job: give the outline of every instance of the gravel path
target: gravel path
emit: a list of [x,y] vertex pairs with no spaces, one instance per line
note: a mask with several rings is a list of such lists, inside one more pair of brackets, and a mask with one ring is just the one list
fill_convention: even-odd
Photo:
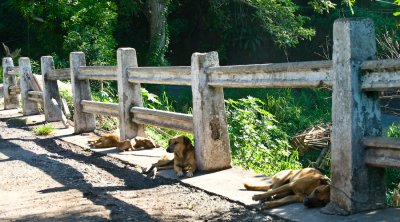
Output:
[[142,221],[282,221],[273,218],[257,210],[251,209],[217,196],[208,194],[201,190],[184,186],[176,182],[160,178],[153,179],[145,177],[134,167],[125,164],[115,159],[84,151],[80,147],[66,143],[62,141],[48,138],[40,138],[32,134],[27,126],[17,118],[7,118],[0,116],[0,221]]

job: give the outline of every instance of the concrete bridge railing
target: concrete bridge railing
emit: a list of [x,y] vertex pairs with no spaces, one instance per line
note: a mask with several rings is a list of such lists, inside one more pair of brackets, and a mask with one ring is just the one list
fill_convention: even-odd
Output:
[[[71,79],[74,101],[75,112],[74,116],[76,133],[93,131],[95,127],[94,114],[115,116],[119,117],[121,139],[127,139],[144,134],[144,125],[150,125],[188,132],[193,132],[195,138],[196,156],[200,170],[208,171],[222,170],[231,166],[230,148],[224,104],[223,88],[298,88],[328,86],[332,86],[332,117],[331,202],[325,209],[329,213],[339,213],[338,208],[348,213],[352,213],[384,207],[386,186],[384,181],[384,167],[400,167],[400,140],[381,137],[381,113],[379,103],[378,91],[400,89],[400,60],[376,60],[376,49],[374,25],[370,19],[357,18],[335,20],[333,35],[334,40],[332,61],[324,61],[228,66],[220,66],[217,52],[203,53],[193,53],[190,67],[138,67],[136,52],[133,48],[120,48],[117,52],[117,67],[87,67],[84,53],[73,51],[70,55],[70,69],[55,70],[50,57],[42,57],[42,71],[44,82],[43,97],[45,113],[48,108],[48,121],[57,120],[58,111],[54,113],[49,111],[55,107],[46,104],[52,99],[58,100],[58,91],[55,80],[60,79]],[[141,93],[141,83],[191,86],[193,101],[193,115],[183,114],[143,108]],[[113,80],[118,82],[119,104],[97,102],[91,101],[89,80]],[[3,61],[4,74],[12,70],[12,62],[7,57]],[[39,92],[28,92],[31,101],[34,96],[41,97]],[[8,102],[6,108],[17,107],[14,103]],[[7,101],[16,101],[11,95]]]

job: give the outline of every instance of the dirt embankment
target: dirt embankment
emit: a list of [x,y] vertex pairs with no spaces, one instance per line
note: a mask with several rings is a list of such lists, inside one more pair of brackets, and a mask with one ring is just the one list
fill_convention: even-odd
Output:
[[249,209],[220,197],[206,193],[201,190],[184,186],[176,182],[160,178],[150,179],[139,173],[138,169],[106,156],[99,156],[83,150],[79,147],[58,140],[36,137],[30,132],[30,128],[16,118],[5,118],[0,116],[0,221],[156,221],[281,221],[272,218],[257,210]]

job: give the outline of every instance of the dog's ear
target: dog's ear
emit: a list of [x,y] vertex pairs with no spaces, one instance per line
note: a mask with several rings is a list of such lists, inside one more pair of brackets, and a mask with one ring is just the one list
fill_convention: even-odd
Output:
[[183,139],[183,141],[186,146],[190,145],[191,146],[192,145],[191,141],[188,137],[184,136]]
[[323,175],[320,179],[320,183],[323,185],[330,185],[330,179],[328,177],[324,176]]

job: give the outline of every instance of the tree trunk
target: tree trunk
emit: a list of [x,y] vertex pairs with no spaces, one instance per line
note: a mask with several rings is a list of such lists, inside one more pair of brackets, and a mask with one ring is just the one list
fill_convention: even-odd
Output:
[[150,31],[150,36],[149,61],[150,65],[165,65],[166,61],[164,57],[168,44],[167,23],[166,18],[167,20],[167,6],[168,0],[148,0],[149,13]]

